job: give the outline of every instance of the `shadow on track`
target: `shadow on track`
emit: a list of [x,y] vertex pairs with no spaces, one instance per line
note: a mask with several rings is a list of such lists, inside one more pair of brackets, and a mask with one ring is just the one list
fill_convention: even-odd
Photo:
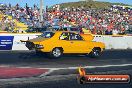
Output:
[[48,59],[47,56],[43,55],[45,54],[37,55],[36,56],[35,52],[26,52],[28,51],[24,52],[0,52],[0,63],[19,63],[23,62],[27,63],[30,62],[28,63],[33,62],[34,64],[34,62],[38,63],[36,62],[40,63],[38,62],[43,62],[47,63],[46,62],[62,63],[66,64],[64,63],[68,64],[71,63],[69,64],[77,63],[94,62],[100,60],[108,60],[110,61],[112,59],[117,60],[115,59],[120,60],[118,59],[123,60],[130,60],[132,63],[132,50],[122,50],[118,51],[112,50],[114,51],[107,51],[103,52],[102,56],[99,58],[91,58],[81,55],[82,56],[78,55],[65,55],[62,57],[58,59]]

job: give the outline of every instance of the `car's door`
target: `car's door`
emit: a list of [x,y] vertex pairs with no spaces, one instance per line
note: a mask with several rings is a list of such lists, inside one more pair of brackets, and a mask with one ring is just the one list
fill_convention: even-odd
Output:
[[72,43],[68,40],[70,39],[69,32],[64,32],[60,35],[58,43],[60,47],[64,48],[63,49],[63,53],[72,53],[73,51],[73,49],[71,47]]
[[83,39],[79,34],[73,33],[69,33],[70,37],[69,41],[71,44],[70,45],[72,46],[70,46],[72,50],[73,53],[88,53],[89,49],[87,42],[88,44],[88,42]]

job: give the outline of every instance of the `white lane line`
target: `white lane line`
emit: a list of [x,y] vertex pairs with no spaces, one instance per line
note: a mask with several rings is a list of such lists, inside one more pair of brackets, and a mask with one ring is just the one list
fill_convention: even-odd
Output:
[[105,68],[110,67],[117,67],[128,66],[132,66],[132,64],[121,64],[119,65],[109,65],[97,66],[86,66],[83,68],[96,68],[101,67],[99,68],[107,67]]
[[[75,70],[73,69],[78,69],[79,67],[80,66],[76,67],[72,67],[58,68],[51,68],[53,67],[49,68],[45,68],[31,67],[25,67],[27,66],[23,67],[18,67],[12,66],[0,65],[0,67],[9,67],[22,68],[30,68],[43,69],[48,69],[53,71],[56,70],[63,70],[70,69],[68,70],[72,69]],[[80,67],[87,68],[104,68],[113,67],[117,67],[128,66],[132,66],[132,64],[122,64],[118,65],[109,65],[95,66],[82,66]]]
[[[132,64],[122,64],[118,65],[108,65],[96,66],[82,66],[80,67],[87,68],[102,68],[107,67],[105,68],[112,67],[117,67],[128,66],[132,66]],[[70,69],[68,70],[72,69],[75,70],[73,69],[78,69],[79,67],[80,66],[76,67],[72,67],[60,68],[38,68],[41,69],[48,69],[57,70],[61,70]]]
[[29,68],[35,68],[33,67],[15,67],[18,68],[26,68],[24,69]]
[[[119,65],[108,65],[96,66],[81,66],[84,68],[102,68],[107,67],[105,68],[112,67],[117,67],[128,66],[132,66],[132,64],[121,64]],[[36,68],[39,69],[44,69],[57,70],[61,70],[70,69],[68,70],[72,69],[75,70],[73,69],[78,69],[79,67],[80,66],[76,67],[72,67],[60,68]],[[26,67],[22,67],[20,68],[24,68]],[[31,68],[33,68],[32,66]]]
[[45,76],[53,72],[55,70],[50,69],[49,71],[44,73],[37,77],[41,77],[40,78]]
[[0,67],[11,67],[8,65],[0,65]]

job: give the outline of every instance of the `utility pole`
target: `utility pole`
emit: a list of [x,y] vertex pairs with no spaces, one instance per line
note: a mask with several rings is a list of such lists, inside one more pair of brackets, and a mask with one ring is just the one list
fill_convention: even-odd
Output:
[[43,17],[43,8],[44,10],[43,5],[43,0],[40,0],[40,17],[39,21],[40,23],[40,27],[42,27]]

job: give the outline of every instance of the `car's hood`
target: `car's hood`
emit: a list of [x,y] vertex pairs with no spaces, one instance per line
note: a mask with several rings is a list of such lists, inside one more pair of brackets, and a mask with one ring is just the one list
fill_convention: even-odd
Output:
[[41,42],[50,38],[38,37],[36,38],[28,40],[31,42]]

